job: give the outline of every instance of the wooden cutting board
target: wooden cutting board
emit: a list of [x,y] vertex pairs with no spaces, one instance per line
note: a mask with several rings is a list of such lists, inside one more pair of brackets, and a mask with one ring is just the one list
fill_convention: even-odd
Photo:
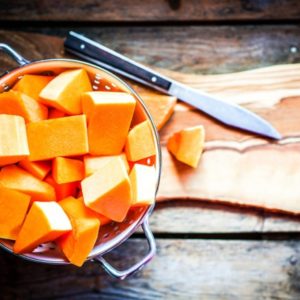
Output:
[[[232,74],[203,76],[183,74],[161,70],[165,74],[198,89],[214,94],[230,102],[240,104],[250,109],[270,122],[282,135],[282,139],[276,142],[265,139],[224,126],[195,109],[183,104],[177,103],[173,117],[160,132],[163,156],[163,169],[158,197],[158,201],[177,199],[188,199],[263,207],[273,210],[300,213],[300,64],[281,65]],[[168,152],[165,147],[167,139],[172,133],[185,127],[197,125],[204,124],[207,134],[205,149],[199,167],[195,170],[175,160]]]
[[[163,158],[163,168],[158,196],[158,201],[178,199],[186,200],[190,199],[203,201],[255,206],[294,213],[300,212],[300,96],[300,64],[275,66],[238,73],[219,75],[191,75],[163,70],[159,70],[164,74],[193,87],[216,95],[228,101],[240,104],[254,111],[272,123],[282,135],[282,141],[274,142],[226,127],[201,113],[195,109],[181,103],[177,104],[173,116],[165,126],[160,130]],[[199,166],[196,170],[177,162],[167,151],[165,146],[168,138],[172,133],[183,128],[203,123],[207,133],[205,150]],[[55,57],[69,57],[63,52],[63,39],[38,34],[16,33],[9,35],[1,30],[0,35],[2,40],[15,47],[28,59],[39,59]],[[7,56],[1,55],[0,62],[1,72],[16,65]],[[137,90],[152,94],[155,92],[138,85]],[[29,38],[32,42],[26,43]]]

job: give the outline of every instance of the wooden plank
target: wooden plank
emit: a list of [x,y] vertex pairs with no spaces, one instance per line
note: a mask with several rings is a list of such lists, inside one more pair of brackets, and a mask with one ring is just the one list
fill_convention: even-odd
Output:
[[241,21],[282,20],[298,20],[300,12],[299,2],[295,0],[258,1],[226,0],[200,1],[194,0],[187,1],[173,0],[164,1],[160,0],[142,1],[134,0],[102,1],[90,0],[83,1],[77,0],[72,1],[68,0],[57,2],[32,0],[34,1],[9,0],[5,0],[0,2],[0,20],[5,21],[11,20],[18,21],[72,21],[99,22],[150,21],[154,22],[161,21],[197,21],[201,22],[222,21]]
[[[0,251],[0,287],[2,299],[99,299],[225,299],[300,299],[299,267],[299,257],[300,245],[299,241],[250,241],[171,239],[157,239],[158,251],[154,260],[139,273],[124,281],[119,281],[110,277],[95,263],[87,263],[84,267],[80,268],[69,266],[63,267],[30,263]],[[146,251],[144,241],[139,239],[131,239],[126,245],[109,255],[109,259],[116,265],[123,268],[130,265],[139,259]]]
[[186,201],[178,200],[162,203],[158,203],[150,219],[150,225],[152,230],[157,234],[198,234],[203,235],[207,234],[211,235],[220,234],[233,234],[256,233],[258,234],[279,232],[281,233],[296,232],[300,232],[300,218],[282,214],[277,214],[265,212],[257,209],[249,209],[219,204],[206,202]]
[[[117,51],[141,63],[170,70],[187,73],[224,73],[233,72],[281,63],[292,63],[300,61],[300,47],[299,43],[300,27],[295,25],[269,25],[265,26],[191,26],[174,27],[166,26],[150,27],[140,26],[130,27],[126,26],[118,27],[76,27],[77,31],[83,33]],[[62,44],[62,40],[52,37],[37,35],[30,33],[13,32],[2,30],[0,34],[1,41],[11,44],[28,59],[38,59],[64,56]],[[63,37],[74,27],[62,27],[28,27],[27,30],[50,34],[58,34]],[[3,71],[6,65],[10,67],[15,65],[1,55],[0,67]]]

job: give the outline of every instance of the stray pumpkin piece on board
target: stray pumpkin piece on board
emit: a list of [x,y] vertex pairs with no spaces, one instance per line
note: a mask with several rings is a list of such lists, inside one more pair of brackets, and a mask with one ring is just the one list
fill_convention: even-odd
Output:
[[145,103],[150,113],[157,128],[157,130],[159,130],[165,125],[172,115],[177,101],[176,97],[151,93],[139,93],[140,96]]
[[194,127],[186,128],[173,134],[169,139],[167,145],[167,149],[174,155],[176,159],[194,168],[198,166],[204,147],[205,134],[205,130],[203,126],[199,125]]

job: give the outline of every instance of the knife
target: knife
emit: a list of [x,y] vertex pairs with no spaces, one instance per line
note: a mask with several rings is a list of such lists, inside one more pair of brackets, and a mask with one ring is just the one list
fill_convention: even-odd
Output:
[[235,104],[229,103],[203,92],[194,89],[162,75],[100,44],[76,32],[70,31],[67,36],[64,43],[65,49],[71,53],[115,73],[117,73],[133,80],[175,97],[197,108],[208,115],[229,126],[244,130],[273,139],[280,139],[281,136],[271,124],[252,112]]

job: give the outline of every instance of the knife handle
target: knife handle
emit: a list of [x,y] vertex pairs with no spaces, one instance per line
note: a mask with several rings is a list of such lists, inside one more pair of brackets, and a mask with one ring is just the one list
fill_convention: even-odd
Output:
[[155,88],[165,92],[169,90],[171,83],[168,79],[157,73],[110,49],[82,35],[70,30],[64,43],[66,50],[79,56],[86,60],[112,71]]

